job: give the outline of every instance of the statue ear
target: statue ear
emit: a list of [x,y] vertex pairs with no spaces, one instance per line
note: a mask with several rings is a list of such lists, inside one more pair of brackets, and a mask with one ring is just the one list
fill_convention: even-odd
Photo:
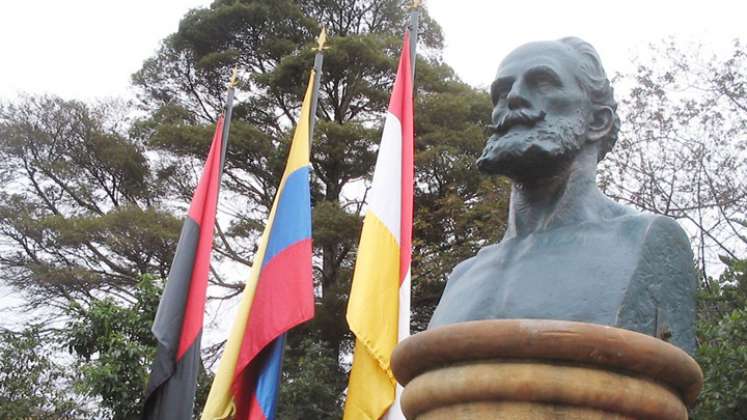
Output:
[[597,141],[607,136],[613,128],[613,124],[614,112],[611,107],[604,106],[602,107],[596,107],[591,116],[591,122],[589,123],[587,135],[590,141]]

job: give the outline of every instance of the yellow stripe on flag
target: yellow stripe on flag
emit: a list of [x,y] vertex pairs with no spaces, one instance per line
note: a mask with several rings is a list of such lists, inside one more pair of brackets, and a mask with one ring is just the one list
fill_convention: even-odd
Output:
[[382,416],[394,400],[396,382],[391,371],[390,363],[391,355],[398,340],[400,248],[394,236],[376,215],[369,209],[364,221],[347,312],[347,322],[357,338],[344,415],[344,419],[368,419],[375,420]]
[[267,247],[267,243],[277,208],[277,198],[284,187],[287,177],[296,170],[301,167],[309,164],[310,138],[309,140],[310,112],[315,71],[312,70],[302,106],[301,113],[294,135],[285,171],[283,176],[257,251],[255,255],[250,275],[243,292],[237,314],[222,356],[201,417],[202,420],[216,420],[229,418],[236,411],[231,390],[236,371],[236,366],[256,288]]

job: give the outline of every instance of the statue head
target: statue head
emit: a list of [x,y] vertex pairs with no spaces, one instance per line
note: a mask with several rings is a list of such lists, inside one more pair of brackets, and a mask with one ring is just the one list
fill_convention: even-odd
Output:
[[514,50],[501,62],[495,79],[491,86],[493,133],[477,163],[480,170],[490,174],[505,175],[517,180],[542,178],[555,175],[569,167],[581,151],[596,152],[595,164],[609,152],[616,141],[620,124],[612,88],[596,51],[588,42],[571,37],[553,41],[529,43]]

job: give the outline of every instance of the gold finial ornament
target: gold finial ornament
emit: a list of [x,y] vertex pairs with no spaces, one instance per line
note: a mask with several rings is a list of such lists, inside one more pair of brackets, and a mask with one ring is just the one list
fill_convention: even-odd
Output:
[[420,6],[422,1],[420,0],[414,0],[412,1],[411,10],[413,10],[418,9]]
[[321,31],[319,35],[316,39],[319,46],[315,49],[320,52],[327,48],[325,45],[327,37],[326,29],[323,25]]
[[236,65],[232,70],[232,74],[229,81],[228,87],[230,88],[234,88],[237,86],[238,82],[238,65]]

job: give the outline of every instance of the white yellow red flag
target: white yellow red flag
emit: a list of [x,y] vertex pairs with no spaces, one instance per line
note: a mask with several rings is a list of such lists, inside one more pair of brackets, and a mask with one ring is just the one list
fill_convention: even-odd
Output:
[[344,420],[391,418],[403,418],[399,407],[397,385],[391,370],[391,355],[397,343],[409,335],[410,307],[410,267],[412,235],[414,156],[412,73],[409,34],[406,32],[396,78],[386,118],[360,241],[346,318],[356,338],[353,364],[350,376],[344,414]]

